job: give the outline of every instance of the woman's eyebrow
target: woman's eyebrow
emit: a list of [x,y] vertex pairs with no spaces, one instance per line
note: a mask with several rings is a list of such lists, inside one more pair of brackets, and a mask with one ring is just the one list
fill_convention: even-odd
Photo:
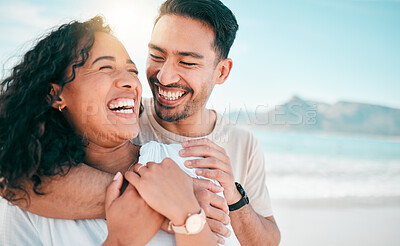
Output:
[[136,66],[136,65],[131,59],[127,59],[126,63],[127,61],[127,64],[132,64]]
[[92,65],[99,61],[99,60],[103,60],[104,59],[114,61],[116,60],[115,57],[111,56],[103,56],[99,57],[92,62]]

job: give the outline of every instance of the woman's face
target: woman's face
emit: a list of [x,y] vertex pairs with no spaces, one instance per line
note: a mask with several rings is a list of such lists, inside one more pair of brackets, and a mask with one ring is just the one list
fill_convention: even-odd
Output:
[[[95,35],[95,41],[85,65],[75,70],[76,74],[76,78],[65,86],[60,96],[64,107],[63,112],[78,134],[88,138],[90,144],[94,144],[104,147],[115,147],[129,139],[135,138],[139,132],[138,117],[142,90],[140,82],[137,75],[138,71],[135,65],[131,60],[123,45],[114,37],[106,33],[98,32]],[[68,70],[71,72],[72,68]]]

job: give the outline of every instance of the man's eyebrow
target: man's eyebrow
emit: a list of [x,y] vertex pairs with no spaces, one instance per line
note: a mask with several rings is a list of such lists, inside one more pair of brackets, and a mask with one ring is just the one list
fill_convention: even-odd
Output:
[[198,53],[194,52],[177,52],[178,55],[183,56],[189,56],[195,58],[201,59],[205,57],[204,56]]
[[103,56],[99,57],[92,62],[92,65],[100,60],[104,59],[114,61],[116,60],[115,57],[111,56]]
[[154,49],[159,51],[163,53],[166,53],[165,50],[164,50],[161,48],[153,44],[149,43],[148,47],[150,48],[148,49]]
[[[182,56],[189,56],[195,58],[200,59],[204,58],[204,56],[198,53],[194,52],[187,52],[181,51],[183,52],[176,51],[178,52],[173,52],[176,54]],[[165,54],[166,52],[165,50],[161,48],[156,45],[149,43],[148,47],[151,49],[154,49],[159,51]]]

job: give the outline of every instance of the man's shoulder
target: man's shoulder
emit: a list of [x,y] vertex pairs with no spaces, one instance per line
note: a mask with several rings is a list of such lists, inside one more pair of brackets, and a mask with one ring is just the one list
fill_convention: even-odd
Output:
[[235,143],[236,142],[240,142],[240,143],[244,142],[248,143],[256,141],[256,139],[251,131],[245,126],[234,123],[224,116],[220,114],[218,114],[218,120],[216,124],[216,130],[215,132],[219,134],[222,137],[229,138],[229,142]]
[[218,117],[216,125],[220,127],[221,128],[220,130],[228,132],[239,133],[240,135],[244,135],[251,136],[253,135],[249,129],[244,125],[240,125],[230,120],[226,117],[218,113]]

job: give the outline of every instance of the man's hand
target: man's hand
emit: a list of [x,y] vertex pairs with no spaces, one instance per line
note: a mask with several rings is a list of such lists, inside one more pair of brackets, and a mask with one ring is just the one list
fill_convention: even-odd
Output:
[[109,233],[104,245],[144,245],[150,241],[161,227],[164,217],[148,206],[132,185],[128,185],[128,186],[122,195],[119,195],[123,180],[121,173],[118,173],[114,181],[109,186],[107,189],[105,205],[106,209],[107,226]]
[[226,200],[222,197],[216,194],[223,191],[223,188],[214,184],[214,183],[208,180],[202,179],[193,178],[194,191],[196,198],[203,209],[207,217],[207,223],[209,224],[211,231],[215,233],[218,244],[224,244],[225,241],[220,235],[224,237],[229,237],[232,232],[224,225],[228,225],[230,223],[230,219],[228,215],[229,211]]
[[205,158],[185,161],[185,166],[189,168],[199,168],[196,172],[197,175],[212,179],[217,180],[224,189],[224,196],[228,204],[233,204],[240,200],[241,196],[236,187],[234,182],[234,178],[231,164],[230,163],[230,159],[223,148],[206,138],[190,140],[181,144],[183,148],[180,152],[180,156],[185,157],[203,157]]
[[[204,157],[204,159],[189,160],[185,162],[185,166],[189,168],[201,168],[196,171],[197,175],[220,181],[219,182],[224,189],[224,195],[229,205],[235,203],[241,199],[241,195],[234,184],[234,180],[232,168],[230,164],[230,160],[225,150],[219,146],[207,139],[189,140],[181,145],[185,149],[179,153],[183,157]],[[236,211],[230,212],[229,216],[231,220],[231,224],[238,239],[241,245],[278,245],[280,240],[280,233],[275,221],[272,216],[266,218],[257,214],[249,204]],[[263,163],[263,159],[259,160]]]

